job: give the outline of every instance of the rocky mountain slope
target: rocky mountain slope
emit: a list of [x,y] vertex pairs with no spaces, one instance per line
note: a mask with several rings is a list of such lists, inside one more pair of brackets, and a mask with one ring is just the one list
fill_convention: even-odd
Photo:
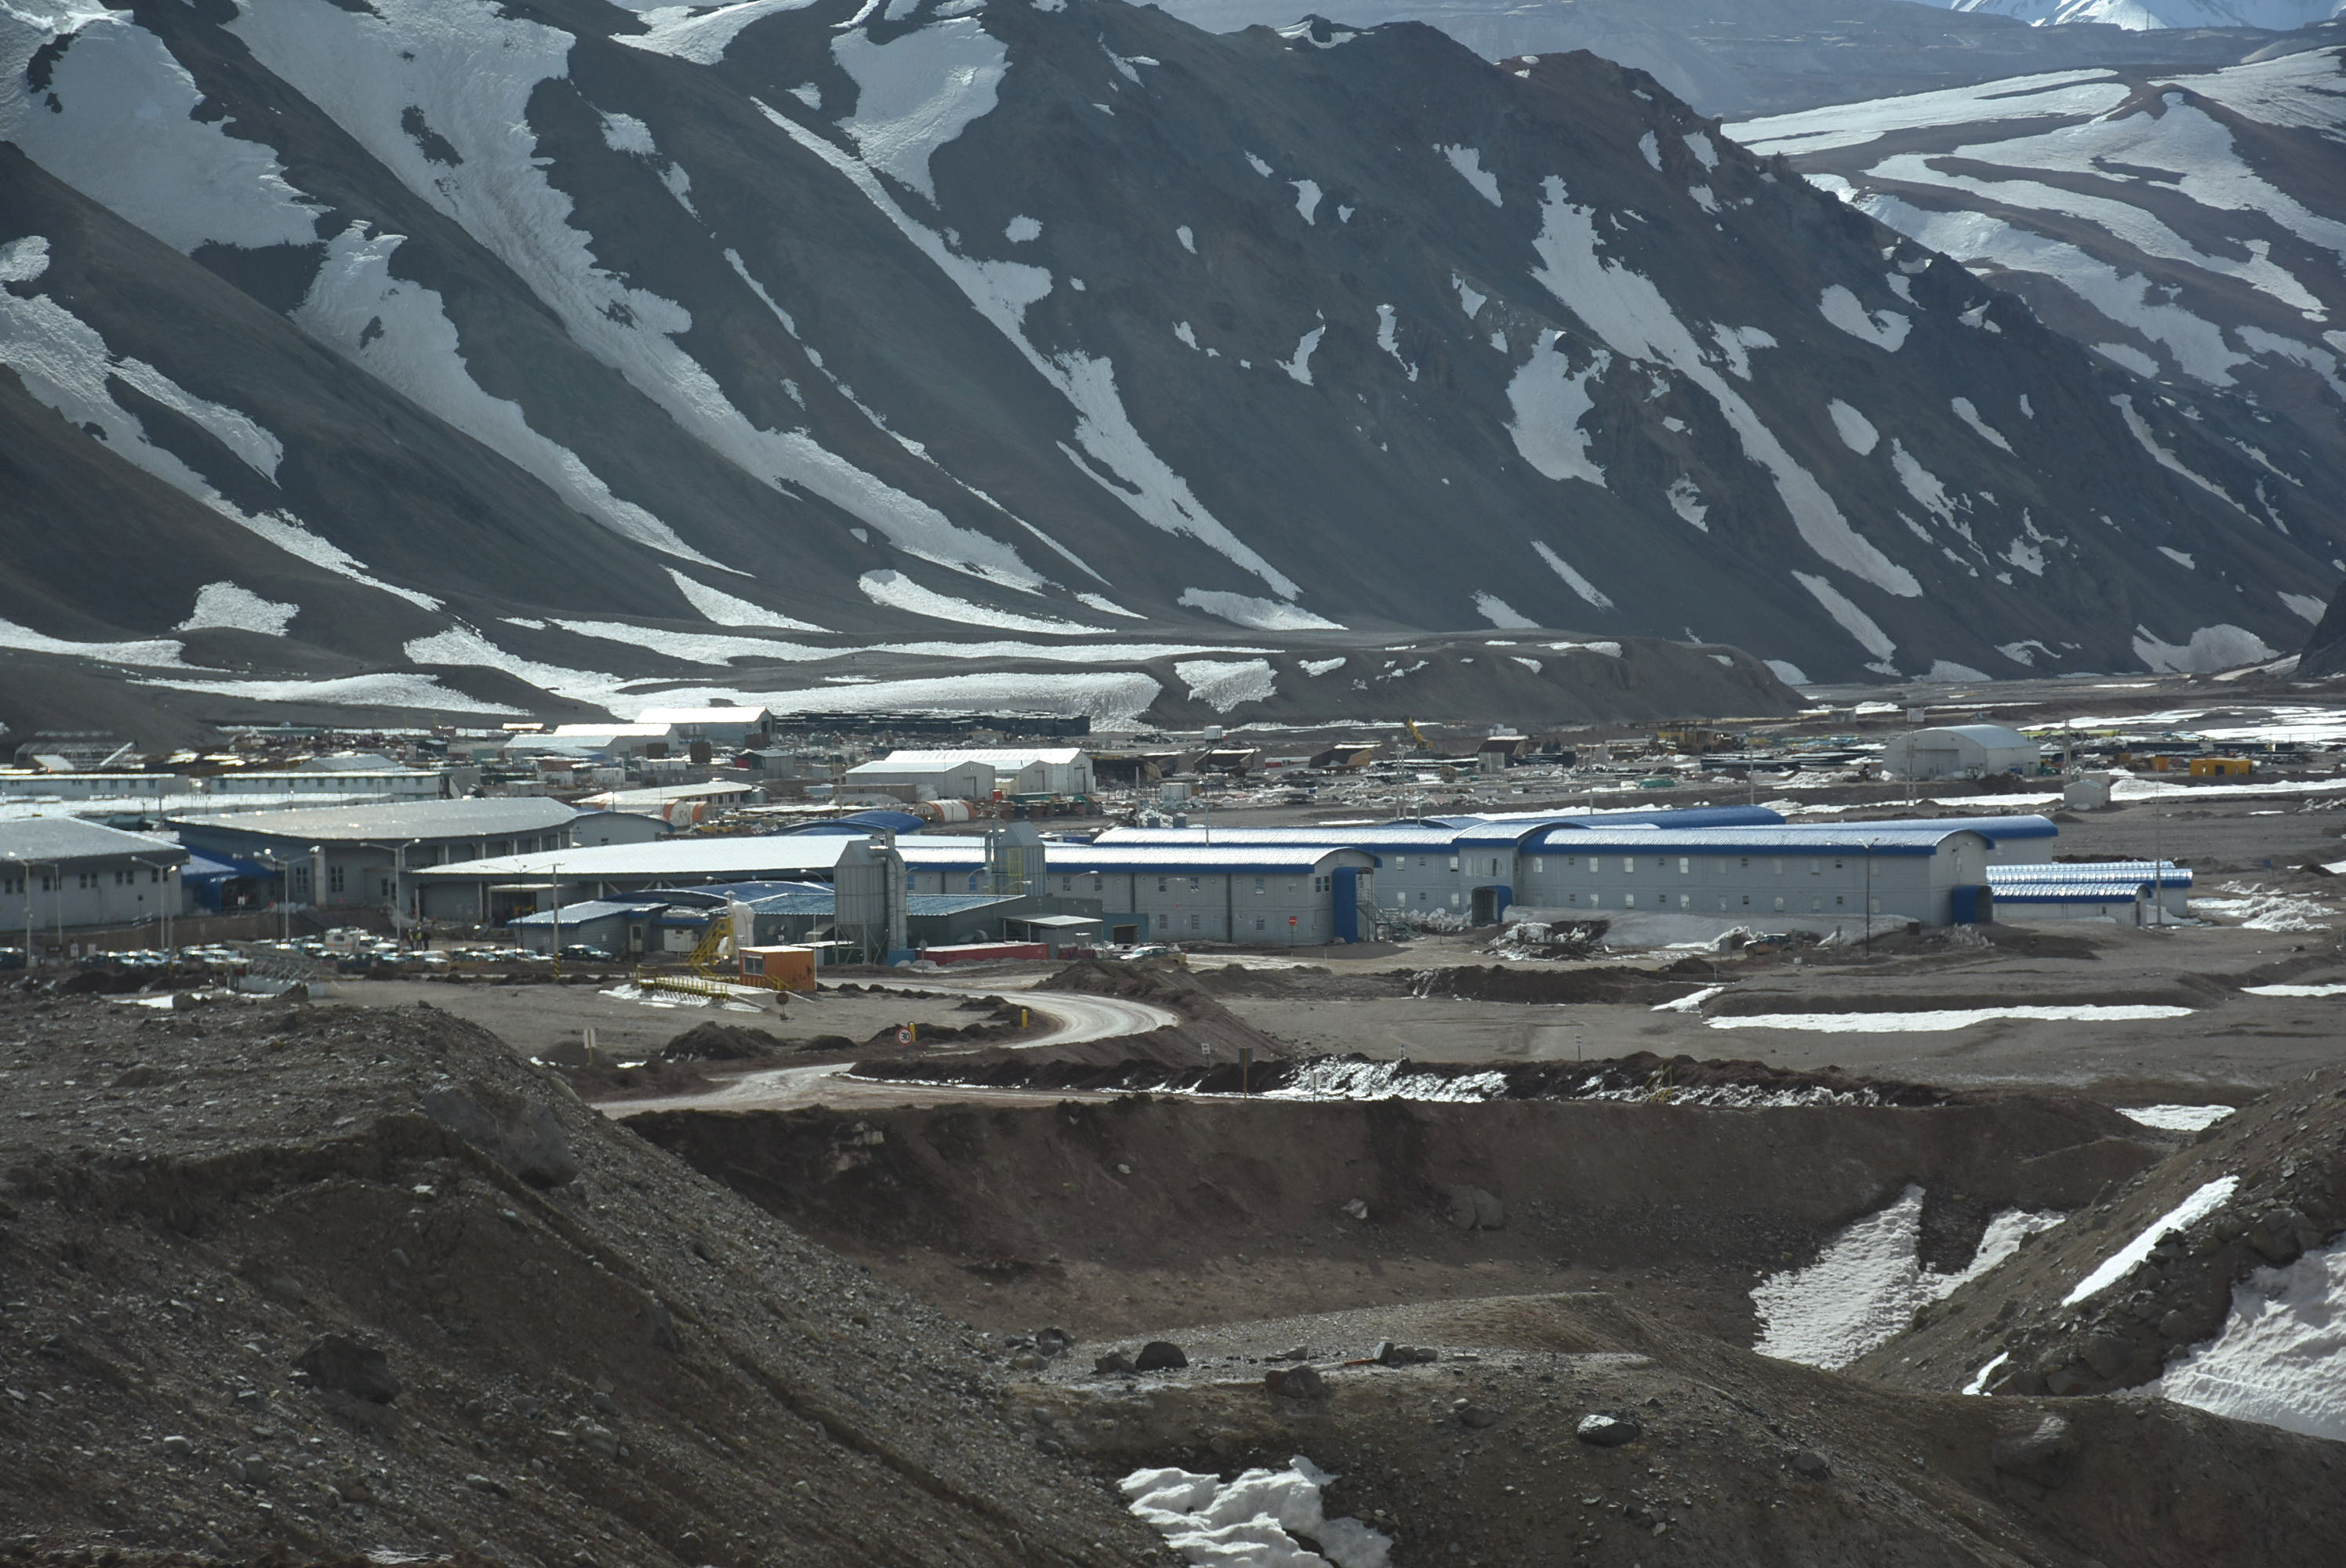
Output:
[[[2346,456],[2346,339],[2335,325],[2346,296],[2346,46],[2336,46],[2203,74],[2082,71],[1737,124],[1729,132],[1759,152],[1784,154],[1815,183],[2025,299],[2039,317],[2112,361],[2157,379],[2184,402],[2222,390],[2252,401],[2265,429],[2332,463]],[[2243,443],[2272,494],[2318,484],[2251,434]],[[2295,612],[2315,620],[2341,565],[2283,592]],[[2189,574],[2209,566],[2181,551],[2170,569]]]
[[2035,26],[2106,25],[2131,30],[2157,30],[2217,26],[2231,26],[2288,30],[2346,14],[2346,5],[2338,0],[1923,0],[1962,13],[2011,16]]
[[[1930,0],[1551,0],[1529,5],[1494,0],[1353,0],[1328,11],[1352,26],[1414,20],[1437,27],[1489,59],[1582,49],[1651,74],[1668,89],[1708,115],[1765,114],[1968,84],[2025,73],[2102,66],[2235,64],[2261,48],[2291,46],[2258,25],[2239,25],[2213,17],[2147,35],[2096,20],[2042,29],[2008,15],[1943,7]],[[1300,15],[1293,0],[1171,0],[1165,9],[1210,30],[1229,33],[1254,24],[1291,28]]]
[[2274,468],[2318,486],[2322,460],[2221,397],[2178,399],[2089,356],[1958,268],[1739,151],[1645,77],[1581,55],[1494,66],[1423,26],[1210,36],[1158,12],[1096,0],[742,5],[699,15],[559,0],[518,14],[474,0],[150,4],[108,12],[51,0],[0,20],[0,401],[6,423],[0,638],[25,657],[117,673],[174,700],[591,708],[829,687],[862,705],[1096,703],[1104,683],[1164,691],[1148,662],[1421,627],[1573,626],[1589,641],[1643,635],[1744,646],[1790,677],[2004,673],[2229,660],[2302,635],[2280,595],[2331,575],[2340,520]]

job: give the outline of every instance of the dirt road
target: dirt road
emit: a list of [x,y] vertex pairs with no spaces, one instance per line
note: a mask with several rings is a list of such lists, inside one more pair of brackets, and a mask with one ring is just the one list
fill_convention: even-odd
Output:
[[[845,1105],[921,1104],[931,1098],[1032,1097],[1013,1092],[981,1092],[876,1084],[846,1084],[835,1081],[849,1069],[847,1063],[767,1069],[740,1076],[708,1093],[606,1104],[605,1114],[622,1119],[649,1112],[684,1109],[732,1111],[789,1109],[821,1104]],[[1027,1039],[1003,1043],[1015,1049],[1025,1050],[1147,1033],[1180,1023],[1181,1018],[1171,1010],[1144,1003],[1106,996],[1023,991],[1021,1003],[1057,1023],[1055,1028]],[[882,981],[876,988],[936,991],[934,983],[901,986]]]

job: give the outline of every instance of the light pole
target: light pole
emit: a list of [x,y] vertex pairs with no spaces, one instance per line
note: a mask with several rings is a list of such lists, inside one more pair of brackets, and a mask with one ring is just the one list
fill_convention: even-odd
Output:
[[278,874],[280,887],[276,904],[280,916],[280,940],[289,945],[291,941],[290,918],[290,883],[286,875],[290,862],[281,856],[256,853],[250,857],[255,862],[271,867]]
[[561,979],[562,939],[561,927],[562,898],[558,863],[549,866],[553,921],[552,932],[553,976],[557,984]]
[[1870,838],[1865,841],[1864,870],[1864,914],[1865,918],[1863,951],[1870,959],[1871,929],[1873,911],[1871,890],[1872,864],[1878,838]]
[[391,920],[395,935],[402,932],[401,921],[404,918],[413,919],[404,914],[404,880],[403,859],[405,850],[422,840],[413,839],[395,844],[367,842],[359,843],[353,847],[382,850],[393,856],[392,889],[389,901]]
[[32,863],[11,852],[5,857],[17,865],[24,897],[26,963],[29,969],[36,960],[35,925],[31,880]]

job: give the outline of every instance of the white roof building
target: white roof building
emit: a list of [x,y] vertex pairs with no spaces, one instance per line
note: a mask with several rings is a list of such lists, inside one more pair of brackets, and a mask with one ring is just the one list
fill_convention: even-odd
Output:
[[2014,729],[1999,725],[1974,724],[1921,729],[1892,738],[1884,748],[1883,769],[1893,777],[1919,779],[1955,777],[1978,777],[2006,772],[2033,772],[2041,758],[2039,743]]
[[[1087,795],[1094,791],[1092,759],[1079,748],[901,748],[882,759],[849,770],[844,779],[855,785],[885,789],[892,780],[934,791],[929,798],[970,799],[998,789],[1005,793]],[[989,769],[993,778],[976,796],[966,792],[978,775],[972,769]]]

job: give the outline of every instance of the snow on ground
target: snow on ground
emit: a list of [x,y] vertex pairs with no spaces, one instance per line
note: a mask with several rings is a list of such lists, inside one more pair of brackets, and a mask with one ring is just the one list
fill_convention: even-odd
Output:
[[2218,896],[2198,896],[2192,901],[2195,912],[2219,916],[2235,921],[2245,929],[2275,932],[2310,932],[2330,930],[2336,912],[2330,905],[2310,897],[2265,889],[2259,883],[2227,882],[2217,890]]
[[1567,563],[1552,548],[1544,542],[1533,540],[1532,548],[1567,586],[1592,607],[1602,610],[1614,608],[1614,601]]
[[739,34],[751,23],[776,13],[804,8],[814,0],[751,0],[699,10],[670,0],[652,0],[651,5],[617,0],[625,8],[638,12],[648,25],[644,34],[613,34],[614,42],[649,52],[672,56],[704,66],[717,66]]
[[2164,1130],[2195,1132],[2215,1125],[2234,1114],[2236,1107],[2225,1105],[2156,1105],[2137,1107],[2117,1107],[2119,1114],[2141,1125]]
[[2125,101],[2132,90],[2109,71],[2096,69],[2014,77],[1979,85],[1775,116],[1724,126],[1725,134],[1763,158],[1778,153],[1795,154],[1864,145],[1900,129],[1984,121],[2103,114]]
[[2312,998],[2346,995],[2346,984],[2334,983],[2320,984],[2296,984],[2280,983],[2243,987],[2245,993],[2268,996]]
[[1893,595],[1916,597],[1923,590],[1912,575],[1857,533],[1820,483],[1795,460],[1750,404],[1739,395],[1652,280],[1600,254],[1594,209],[1572,204],[1562,178],[1551,176],[1545,181],[1542,227],[1534,245],[1542,261],[1533,276],[1616,352],[1635,359],[1666,363],[1709,395],[1737,434],[1745,454],[1769,471],[1801,538],[1820,557]]
[[1651,1007],[1649,1011],[1682,1013],[1698,1013],[1703,1003],[1724,991],[1725,986],[1713,986],[1699,990],[1687,996]]
[[1912,327],[1909,316],[1885,308],[1868,312],[1853,292],[1844,285],[1834,284],[1822,290],[1819,309],[1829,323],[1892,353],[1901,348]]
[[1177,602],[1183,606],[1194,608],[1251,629],[1272,631],[1344,629],[1340,624],[1290,604],[1233,592],[1185,587]]
[[1943,1298],[2011,1256],[2025,1237],[2061,1222],[2062,1214],[2007,1209],[1991,1217],[1973,1260],[1962,1271],[1942,1274],[1923,1266],[1918,1252],[1925,1192],[1910,1184],[1890,1207],[1852,1222],[1829,1242],[1813,1263],[1769,1277],[1751,1291],[1761,1329],[1754,1349],[1760,1354],[1830,1369],[1841,1367],[1910,1326],[1915,1308]]
[[1391,1100],[1478,1103],[1503,1096],[1507,1084],[1504,1074],[1494,1072],[1451,1076],[1412,1069],[1407,1063],[1324,1057],[1295,1066],[1287,1083],[1262,1097],[1305,1101],[1375,1101]]
[[[779,692],[762,691],[738,699],[765,706],[777,713],[1040,711],[1087,716],[1103,728],[1135,727],[1163,689],[1156,679],[1139,671],[1080,672],[996,672],[864,682]],[[627,711],[687,700],[684,693],[645,692],[627,697]]]
[[271,636],[282,636],[300,610],[299,604],[273,602],[227,580],[206,584],[198,591],[191,614],[175,628],[183,632],[214,627],[243,630]]
[[[1503,206],[1503,198],[1494,175],[1482,168],[1479,149],[1471,147],[1437,145],[1433,149],[1446,159],[1456,172],[1494,206]],[[1470,309],[1467,313],[1471,317],[1476,312]]]
[[901,611],[964,626],[982,626],[1010,631],[1069,636],[1105,635],[1107,629],[1062,619],[1022,616],[980,605],[923,586],[897,571],[882,569],[863,574],[859,580],[860,590],[874,603]]
[[1285,1470],[1249,1469],[1227,1482],[1216,1476],[1171,1468],[1135,1471],[1118,1483],[1132,1512],[1164,1534],[1171,1549],[1189,1563],[1231,1568],[1387,1568],[1392,1545],[1391,1538],[1352,1517],[1327,1518],[1322,1508],[1321,1489],[1338,1479],[1298,1454]]
[[692,633],[664,629],[649,633],[646,628],[623,623],[556,618],[550,624],[578,636],[605,640],[687,661],[721,665],[738,657],[784,662],[801,662],[838,657],[842,651],[803,644],[716,633]]
[[1504,600],[1486,591],[1477,590],[1473,596],[1476,613],[1493,626],[1501,629],[1535,629],[1539,623],[1517,611]]
[[183,668],[182,644],[168,638],[129,640],[116,642],[86,642],[56,637],[0,618],[0,648],[94,659],[104,662],[161,668]]
[[[1025,311],[1052,290],[1051,273],[1036,266],[971,258],[948,246],[944,236],[913,218],[869,165],[784,115],[760,104],[770,121],[849,180],[964,293],[973,305],[1064,396],[1076,414],[1075,444],[1061,449],[1075,466],[1150,526],[1198,541],[1257,576],[1283,598],[1296,596],[1300,588],[1211,514],[1184,479],[1150,447],[1134,424],[1117,390],[1114,362],[1076,350],[1043,352],[1025,335]],[[964,44],[972,53],[1001,45],[982,33]],[[882,48],[898,46],[913,33],[900,34]],[[977,60],[970,69],[991,68]]]
[[[1041,580],[1010,545],[954,523],[931,504],[897,490],[820,445],[805,431],[760,429],[737,408],[712,375],[676,341],[692,327],[691,315],[676,302],[631,285],[597,262],[590,236],[572,224],[573,201],[552,183],[529,121],[529,103],[544,83],[566,77],[572,35],[510,12],[425,0],[386,0],[352,11],[323,0],[284,0],[245,9],[228,25],[262,66],[316,104],[417,197],[456,223],[519,276],[583,349],[617,371],[698,441],[773,488],[803,487],[879,530],[906,553],[995,581],[1028,586]],[[459,161],[437,161],[409,127],[419,123]]]
[[1879,661],[1888,661],[1896,650],[1896,645],[1872,617],[1821,575],[1796,571],[1790,574],[1813,596],[1841,628]]
[[2228,1200],[2239,1183],[2237,1176],[2224,1176],[2204,1185],[2172,1209],[2151,1223],[2076,1285],[2063,1298],[2063,1307],[2073,1306],[2111,1287],[2147,1257],[2157,1242],[2171,1232],[2180,1230],[2215,1210]]
[[[0,288],[0,365],[15,370],[29,394],[76,425],[96,433],[116,454],[274,545],[311,564],[432,610],[440,605],[435,598],[374,579],[357,561],[286,513],[250,515],[222,496],[211,483],[178,455],[148,440],[142,421],[117,402],[108,383],[118,380],[205,428],[250,466],[273,481],[280,443],[247,413],[194,395],[151,365],[112,351],[101,334],[47,295],[25,296]],[[40,280],[49,266],[47,239],[31,235],[0,245],[0,283],[26,284]]]
[[171,677],[142,677],[137,684],[188,692],[230,697],[256,702],[296,702],[336,706],[409,708],[524,718],[524,709],[468,696],[442,685],[435,677],[424,674],[382,673],[322,679],[210,679]]
[[1306,386],[1314,385],[1309,361],[1325,335],[1326,328],[1323,322],[1302,335],[1292,356],[1287,361],[1280,362],[1280,366],[1290,378]]
[[1513,415],[1506,428],[1520,456],[1543,476],[1557,481],[1578,479],[1600,486],[1606,485],[1605,473],[1590,459],[1591,433],[1581,426],[1595,407],[1592,385],[1609,365],[1612,356],[1600,351],[1576,372],[1567,356],[1557,349],[1563,333],[1553,330],[1540,334],[1528,359],[1513,372],[1506,392]]
[[2168,1019],[2190,1015],[2192,1009],[2157,1004],[2062,1004],[2058,1005],[2012,1005],[1964,1010],[1928,1010],[1901,1013],[1824,1013],[1754,1014],[1710,1017],[1705,1021],[1708,1027],[1728,1030],[1759,1028],[1791,1030],[1819,1033],[1920,1033],[1948,1032],[2001,1019],[2055,1022],[2125,1022]]
[[1837,432],[1845,444],[1853,452],[1861,455],[1871,454],[1880,441],[1880,431],[1868,418],[1851,405],[1839,399],[1830,402],[1828,411]]
[[2150,1388],[2175,1401],[2214,1412],[2331,1440],[2346,1440],[2346,1240],[2305,1253],[2285,1268],[2260,1268],[2233,1289],[2231,1311],[2218,1336],[2176,1360]]
[[546,484],[573,509],[619,535],[668,554],[715,566],[647,508],[617,496],[576,453],[532,429],[519,402],[490,395],[474,381],[464,357],[460,338],[438,292],[393,275],[392,260],[407,237],[377,231],[368,223],[354,222],[332,239],[307,294],[291,317],[304,331],[452,425],[478,438]]
[[1177,661],[1173,667],[1176,676],[1187,686],[1190,699],[1202,702],[1222,714],[1245,702],[1266,700],[1277,693],[1273,670],[1266,658],[1230,661],[1199,659]]
[[827,628],[803,622],[699,582],[675,568],[668,568],[669,577],[692,607],[710,622],[720,625],[772,627],[808,632],[824,632]]
[[[0,7],[0,68],[10,87],[0,94],[0,140],[15,144],[36,164],[132,224],[185,253],[212,242],[250,249],[312,243],[318,212],[287,180],[261,126],[191,117],[203,100],[194,80],[160,39],[126,14],[87,4],[41,5]],[[47,91],[31,92],[25,75],[31,56],[54,36],[72,36],[62,55],[51,57]]]
[[1344,656],[1320,659],[1304,659],[1300,662],[1300,667],[1310,677],[1321,677],[1342,667],[1349,661]]

